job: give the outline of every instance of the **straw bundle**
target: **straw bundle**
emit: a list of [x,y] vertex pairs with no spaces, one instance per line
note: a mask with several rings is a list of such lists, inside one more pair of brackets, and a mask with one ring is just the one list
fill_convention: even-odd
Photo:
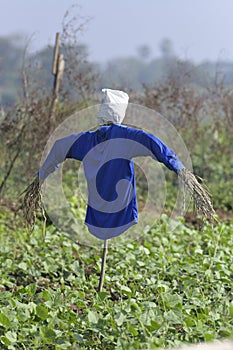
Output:
[[212,222],[215,216],[215,211],[212,205],[212,203],[209,194],[206,189],[203,188],[198,181],[197,178],[190,170],[186,169],[183,169],[179,171],[178,176],[181,181],[183,184],[185,189],[187,189],[193,199],[198,212],[199,212],[206,218]]
[[38,210],[41,210],[43,216],[45,220],[45,216],[44,211],[42,204],[42,197],[40,184],[39,177],[36,177],[32,183],[27,187],[23,193],[24,194],[25,193],[22,206],[24,218],[25,218],[28,228],[32,231],[34,227]]

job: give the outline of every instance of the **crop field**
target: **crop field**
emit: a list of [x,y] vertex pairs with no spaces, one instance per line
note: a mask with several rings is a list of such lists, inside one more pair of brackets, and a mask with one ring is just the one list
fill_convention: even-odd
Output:
[[[98,74],[97,65],[87,61],[82,52],[76,29],[70,20],[64,28],[60,48],[65,61],[65,68],[60,87],[56,86],[60,73],[51,78],[52,48],[41,52],[40,56],[28,56],[24,47],[19,55],[19,39],[15,52],[11,44],[8,51],[3,47],[9,72],[7,78],[2,79],[2,92],[6,93],[9,80],[10,94],[5,96],[6,106],[0,110],[0,329],[0,350],[146,350],[178,347],[184,344],[207,342],[217,339],[233,339],[233,179],[232,175],[233,163],[232,150],[233,116],[232,71],[227,63],[223,73],[227,71],[230,81],[226,83],[217,63],[215,75],[211,64],[211,76],[206,79],[209,73],[193,63],[171,56],[149,61],[134,59],[119,61],[121,66],[128,62],[124,71],[119,73],[116,62],[108,67],[114,74],[110,86],[128,91],[131,104],[138,107],[129,112],[127,123],[134,125],[158,136],[170,147],[174,149],[186,168],[191,170],[188,161],[201,184],[209,192],[218,219],[213,223],[208,223],[196,215],[192,201],[187,207],[186,217],[175,217],[176,225],[170,226],[169,215],[177,215],[176,206],[179,197],[177,176],[162,165],[164,169],[156,173],[148,164],[148,173],[136,165],[137,199],[140,210],[149,200],[143,216],[145,220],[134,226],[131,235],[127,232],[109,242],[103,291],[97,292],[101,271],[102,251],[101,242],[93,242],[89,233],[81,228],[71,238],[64,233],[73,229],[69,214],[83,224],[86,212],[84,190],[79,163],[70,159],[65,162],[61,176],[64,186],[59,188],[56,181],[49,197],[51,206],[44,206],[47,223],[43,225],[43,217],[39,211],[33,233],[26,230],[22,209],[33,209],[34,205],[23,206],[20,195],[33,180],[40,169],[42,156],[52,135],[58,139],[57,129],[64,136],[70,133],[82,132],[94,127],[101,97],[96,91],[101,89],[106,77]],[[142,66],[152,83],[137,82],[138,89],[124,83],[141,77]],[[25,59],[20,75],[16,76],[13,69],[21,54]],[[50,216],[47,208],[58,209],[54,217]],[[61,206],[60,193],[66,198],[65,205]],[[31,198],[39,198],[40,188],[37,180],[37,195]],[[153,79],[155,70],[161,78]],[[150,171],[152,175],[150,183],[147,177]],[[97,113],[90,118],[90,110]],[[160,190],[149,193],[151,188]],[[62,217],[59,211],[61,207],[64,212]],[[17,83],[22,86],[18,92]],[[16,57],[12,62],[8,57]],[[153,70],[151,75],[147,67]]]
[[[165,214],[151,227],[147,227],[137,241],[122,235],[116,244],[110,244],[107,259],[106,273],[103,291],[98,293],[97,289],[101,264],[101,246],[82,246],[75,243],[58,231],[51,225],[43,238],[41,226],[37,226],[32,234],[19,227],[23,224],[10,213],[3,211],[1,215],[0,232],[0,254],[2,272],[0,284],[1,293],[0,330],[1,349],[133,349],[151,349],[176,346],[182,343],[193,343],[233,337],[233,267],[232,260],[233,232],[233,221],[205,224],[197,229],[184,223],[184,219],[179,219],[176,228],[170,232],[168,222],[168,218]],[[12,217],[6,221],[6,215]]]

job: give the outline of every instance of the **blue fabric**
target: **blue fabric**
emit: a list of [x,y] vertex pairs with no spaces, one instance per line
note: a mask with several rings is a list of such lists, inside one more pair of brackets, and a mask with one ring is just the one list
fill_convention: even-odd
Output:
[[[136,197],[136,190],[133,158],[139,156],[150,156],[154,159],[162,163],[168,168],[176,173],[184,167],[174,152],[159,139],[153,135],[141,130],[121,125],[113,124],[110,126],[101,126],[98,130],[85,132],[81,134],[71,135],[66,138],[57,141],[57,147],[53,147],[48,157],[40,170],[39,174],[43,179],[43,175],[53,171],[57,168],[58,164],[67,158],[75,159],[83,162],[85,175],[87,180],[88,190],[88,204],[85,222],[90,232],[97,237],[103,239],[108,239],[122,233],[138,221],[138,213]],[[67,150],[68,145],[71,145],[68,152],[59,152],[62,148],[62,143]]]

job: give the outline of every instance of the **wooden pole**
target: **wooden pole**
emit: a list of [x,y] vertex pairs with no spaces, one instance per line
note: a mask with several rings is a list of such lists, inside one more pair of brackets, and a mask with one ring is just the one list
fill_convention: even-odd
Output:
[[105,240],[104,243],[102,259],[101,268],[101,273],[99,281],[98,292],[101,292],[102,290],[103,285],[104,281],[105,270],[106,264],[106,258],[108,247],[108,240]]
[[55,43],[54,52],[53,61],[52,74],[55,76],[57,74],[58,58],[59,52],[60,38],[60,34],[58,31],[56,34]]
[[53,64],[52,69],[52,73],[54,76],[53,92],[49,116],[49,130],[51,130],[54,128],[56,120],[55,112],[57,103],[58,103],[59,91],[63,74],[65,66],[65,63],[63,55],[59,53],[60,38],[60,34],[58,33],[57,32],[56,37],[54,51]]

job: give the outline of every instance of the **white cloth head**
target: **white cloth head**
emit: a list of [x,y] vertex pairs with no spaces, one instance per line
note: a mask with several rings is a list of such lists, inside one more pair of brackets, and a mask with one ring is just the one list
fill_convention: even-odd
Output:
[[129,97],[128,94],[122,91],[109,89],[103,88],[105,89],[102,89],[103,96],[98,117],[98,122],[100,125],[109,122],[111,122],[115,124],[121,124],[125,116],[126,111],[128,104]]

